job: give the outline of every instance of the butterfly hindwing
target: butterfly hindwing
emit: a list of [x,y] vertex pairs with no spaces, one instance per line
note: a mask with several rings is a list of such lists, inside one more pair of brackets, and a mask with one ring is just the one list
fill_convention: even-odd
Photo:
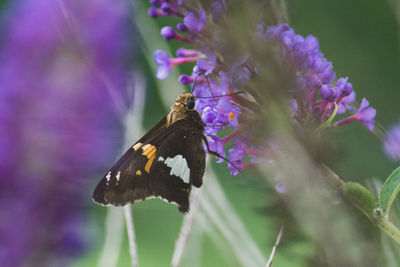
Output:
[[103,178],[96,188],[92,199],[101,204],[123,205],[148,198],[155,197],[159,197],[170,202],[178,204],[180,212],[187,212],[189,207],[189,196],[191,185],[201,186],[205,165],[205,153],[202,144],[202,131],[198,129],[189,118],[180,120],[167,127],[165,117],[144,136],[124,154]]
[[195,185],[196,187],[200,187],[202,183],[202,179],[205,168],[205,153],[202,144],[202,133],[194,129],[190,120],[183,119],[171,125],[174,129],[158,147],[153,164],[151,168],[149,178],[151,187],[155,196],[159,197],[168,201],[178,204],[180,212],[187,212],[189,207],[189,196],[191,185]]

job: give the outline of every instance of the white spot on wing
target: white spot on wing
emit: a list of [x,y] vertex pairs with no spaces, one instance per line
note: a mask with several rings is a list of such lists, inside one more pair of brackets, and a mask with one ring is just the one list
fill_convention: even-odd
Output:
[[116,184],[117,186],[120,178],[121,171],[118,171],[117,175],[116,176],[116,181],[117,179]]
[[176,156],[172,158],[168,157],[165,161],[162,157],[159,157],[158,161],[164,161],[164,162],[167,166],[171,168],[170,175],[175,175],[181,178],[185,183],[189,183],[190,175],[190,170],[187,164],[187,162],[185,158],[184,159],[182,155],[176,155]]
[[109,183],[111,176],[111,171],[109,171],[106,176],[107,183],[108,181]]

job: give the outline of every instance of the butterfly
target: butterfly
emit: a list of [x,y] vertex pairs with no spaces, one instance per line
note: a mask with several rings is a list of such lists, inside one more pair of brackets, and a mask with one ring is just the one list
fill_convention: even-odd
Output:
[[201,119],[199,112],[195,108],[195,97],[189,93],[178,95],[176,102],[172,105],[170,113],[162,119],[131,147],[121,157],[115,164],[104,176],[95,188],[93,195],[93,200],[102,205],[109,205],[120,206],[152,198],[159,198],[178,205],[179,211],[186,214],[189,209],[189,196],[192,186],[201,187],[205,168],[205,160],[206,156],[203,142],[205,143],[209,152],[220,157],[216,152],[210,151],[204,132],[205,125]]

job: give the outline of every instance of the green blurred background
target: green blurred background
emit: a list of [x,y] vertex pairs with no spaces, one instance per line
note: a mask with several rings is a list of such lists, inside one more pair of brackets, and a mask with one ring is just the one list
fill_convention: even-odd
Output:
[[[319,39],[320,49],[328,60],[332,61],[338,78],[348,76],[357,94],[357,101],[365,96],[377,111],[376,120],[385,127],[397,122],[400,118],[399,31],[400,5],[396,1],[316,1],[287,1],[289,24],[298,34],[305,36],[311,34]],[[254,170],[247,170],[236,176],[230,175],[225,163],[216,164],[213,158],[207,168],[214,170],[230,203],[241,219],[250,235],[267,259],[274,243],[280,227],[279,218],[280,212],[273,209],[279,198],[273,186],[269,184]],[[147,17],[147,1],[133,2],[132,21],[136,24],[132,30],[135,53],[134,69],[145,76],[146,96],[142,127],[144,131],[148,129],[167,113],[177,92],[182,88],[178,83],[176,73],[190,73],[190,67],[178,70],[164,81],[156,81],[155,76],[155,65],[153,61],[153,48],[163,48],[168,45],[173,52],[180,45],[173,41],[167,44],[158,32],[170,20],[162,18],[155,21]],[[175,206],[167,204],[157,199],[152,199],[132,205],[140,266],[169,266],[184,216],[180,214]],[[358,124],[338,128],[335,133],[342,148],[340,156],[329,166],[347,181],[357,181],[361,183],[372,177],[382,180],[397,166],[399,162],[390,162],[382,151],[381,140]],[[110,162],[96,177],[91,177],[86,200],[89,207],[89,226],[85,233],[89,245],[85,253],[71,262],[71,266],[98,266],[100,258],[110,251],[104,251],[106,231],[106,219],[110,209],[91,203],[92,190],[103,174],[114,162]],[[315,253],[315,247],[300,234],[293,232],[289,229],[278,250],[273,266],[277,267],[294,266],[309,266],[309,260]],[[241,266],[229,244],[224,240],[217,244],[209,234],[198,235],[200,246],[198,250],[200,261],[192,262],[186,258],[186,266]],[[109,248],[118,252],[117,266],[130,266],[129,247],[121,209],[114,208],[113,215],[116,240],[123,230],[121,248]],[[2,1],[2,13],[7,14],[7,1]],[[129,144],[120,148],[121,153]],[[145,32],[140,30],[144,28],[151,31]],[[167,100],[164,95],[171,95]],[[214,229],[211,234],[219,231]]]

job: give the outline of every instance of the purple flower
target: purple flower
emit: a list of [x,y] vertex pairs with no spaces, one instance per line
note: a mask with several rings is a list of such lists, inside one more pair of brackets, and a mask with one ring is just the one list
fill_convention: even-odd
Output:
[[336,86],[337,90],[338,90],[339,96],[336,102],[338,105],[338,109],[337,114],[341,114],[346,112],[348,110],[353,110],[353,109],[349,104],[353,103],[355,99],[355,93],[353,90],[352,84],[348,82],[347,83],[348,77],[344,78],[342,78],[338,79]]
[[304,50],[304,54],[308,56],[309,56],[320,53],[319,52],[319,43],[318,39],[311,35],[310,35],[305,38],[304,43],[302,49]]
[[204,50],[204,54],[207,56],[208,60],[204,59],[199,59],[197,64],[198,68],[198,70],[208,75],[213,72],[217,65],[217,56],[213,53],[209,47],[208,47]]
[[186,63],[193,62],[198,60],[198,56],[194,56],[190,57],[191,56],[176,58],[170,58],[168,54],[165,52],[160,50],[156,50],[154,53],[154,58],[155,62],[158,66],[156,77],[161,80],[166,78],[169,74],[171,70],[172,67],[178,65]]
[[156,50],[154,53],[154,58],[155,62],[158,66],[156,77],[161,80],[166,78],[169,74],[171,70],[171,65],[169,55],[165,52],[160,50]]
[[349,95],[342,98],[340,100],[338,103],[338,107],[337,114],[342,114],[346,112],[348,110],[354,110],[356,109],[348,104],[350,104],[354,102],[356,96],[354,91],[352,91]]
[[348,78],[348,77],[344,78],[339,78],[336,84],[336,88],[337,86],[339,93],[340,91],[340,96],[341,96],[345,97],[350,95],[353,91],[352,84],[347,82]]
[[165,12],[166,14],[171,15],[172,13],[172,8],[170,4],[166,2],[164,2],[163,4],[162,2],[161,9],[161,10]]
[[[301,35],[296,35],[294,31],[285,24],[281,25],[273,26],[269,27],[265,36],[267,40],[272,40],[276,41],[282,45],[284,49],[283,53],[296,67],[296,82],[299,90],[293,90],[290,92],[296,95],[305,94],[302,98],[307,101],[303,104],[315,117],[317,121],[322,122],[329,118],[337,105],[337,110],[336,114],[342,114],[349,110],[355,109],[349,105],[355,101],[355,93],[353,90],[352,84],[348,82],[348,78],[339,78],[335,86],[331,85],[335,78],[336,74],[333,70],[332,63],[327,60],[319,50],[319,44],[317,39],[310,35],[304,39]],[[334,124],[336,126],[342,125],[346,123],[358,120],[365,125],[371,130],[373,129],[374,119],[376,113],[375,109],[368,107],[368,101],[363,99],[361,106],[355,115],[349,117]],[[260,36],[264,30],[264,26],[258,25],[256,35]],[[318,100],[318,91],[322,99]],[[295,118],[301,119],[301,116],[298,117],[293,114]],[[303,111],[298,109],[298,113]],[[303,113],[303,116],[308,114]]]
[[364,98],[363,98],[360,106],[356,113],[356,114],[339,121],[335,123],[335,126],[339,126],[347,123],[355,121],[359,121],[366,126],[371,131],[373,131],[374,127],[374,119],[376,115],[376,111],[373,107],[369,107],[369,102]]
[[182,1],[164,1],[161,5],[160,9],[168,15],[178,17],[183,17],[183,16],[179,11],[180,6],[182,5]]
[[180,83],[185,84],[191,83],[194,82],[194,78],[190,76],[186,75],[182,74],[184,75],[180,75],[179,80]]
[[192,31],[196,32],[200,32],[205,26],[207,22],[207,17],[206,12],[202,9],[200,9],[197,13],[197,14],[194,12],[187,12],[184,18],[184,23],[187,28]]
[[269,26],[265,34],[265,37],[269,40],[277,40],[283,32],[290,30],[290,27],[286,24],[281,24],[279,25],[273,26]]
[[308,69],[307,74],[309,77],[310,75],[315,73],[320,81],[322,82],[320,83],[330,84],[334,79],[336,75],[333,71],[332,63],[328,61],[324,58],[322,54],[316,54],[318,55],[314,55],[307,58],[305,67],[309,68]]
[[191,49],[179,48],[178,50],[177,48],[176,55],[178,57],[197,57],[202,55],[202,53],[196,50]]
[[369,106],[369,102],[364,98],[363,97],[362,102],[359,108],[354,116],[363,124],[366,125],[369,130],[372,131],[374,127],[374,119],[376,115],[376,111],[374,108],[370,107],[367,106]]
[[[202,120],[206,124],[205,133],[209,139],[215,141],[215,134],[224,128],[230,128],[231,132],[217,141],[225,145],[231,140],[234,146],[229,152],[229,158],[242,169],[253,166],[259,163],[259,152],[263,147],[253,150],[252,141],[263,144],[269,143],[251,135],[252,127],[244,127],[240,123],[256,117],[258,112],[262,112],[263,107],[258,105],[258,95],[263,93],[260,88],[252,88],[257,80],[262,79],[261,75],[274,75],[261,72],[272,69],[258,58],[258,54],[236,48],[231,42],[231,37],[224,35],[224,28],[214,32],[225,13],[229,12],[227,5],[224,1],[216,1],[211,6],[211,24],[207,25],[207,15],[205,10],[193,11],[197,9],[189,4],[177,6],[175,3],[174,9],[182,15],[184,24],[178,23],[178,29],[189,37],[178,37],[172,28],[163,28],[162,35],[167,39],[174,38],[193,45],[196,49],[179,49],[177,53],[178,59],[170,59],[165,53],[156,55],[156,61],[159,66],[157,77],[165,78],[173,65],[197,61],[191,76],[181,75],[178,80],[184,84],[192,84],[197,101],[195,107],[200,112]],[[289,115],[298,128],[314,125],[324,130],[328,126],[337,126],[354,121],[360,121],[372,131],[376,112],[374,108],[368,107],[368,103],[364,98],[359,109],[352,115],[341,121],[334,122],[334,116],[356,109],[351,105],[355,100],[355,93],[352,85],[347,78],[340,78],[335,81],[336,75],[334,71],[332,62],[328,61],[319,50],[319,40],[311,35],[304,37],[298,34],[286,24],[267,26],[261,22],[256,28],[254,33],[249,36],[249,46],[257,50],[265,46],[266,50],[280,53],[276,58],[278,64],[287,69],[285,74],[293,75],[293,81],[283,94],[290,96],[287,104],[291,109],[287,108]],[[236,174],[237,170],[229,163],[232,173]],[[251,96],[241,95],[244,91]],[[246,152],[250,157],[244,159]]]
[[215,121],[219,116],[219,112],[215,109],[213,107],[207,106],[202,110],[201,117],[204,123],[209,124],[213,124]]
[[231,175],[237,175],[242,168],[243,170],[243,158],[245,157],[247,148],[247,143],[243,137],[244,136],[239,136],[234,138],[233,137],[232,145],[233,143],[233,148],[229,149],[229,159],[235,166],[231,165],[233,164],[228,163],[228,168],[231,169]]
[[155,8],[149,8],[148,11],[149,16],[155,18],[159,16],[165,16],[168,14],[163,11]]
[[323,84],[321,87],[321,96],[322,98],[327,100],[328,101],[333,101],[335,99],[336,95],[335,88],[327,84]]
[[229,128],[234,128],[238,127],[238,121],[237,119],[240,113],[240,109],[236,106],[232,104],[229,98],[225,97],[221,97],[221,98],[216,106],[220,113],[220,117],[219,115],[218,120],[221,124],[226,124]]
[[[220,138],[214,135],[209,135],[210,139],[208,139],[209,147],[211,151],[213,151],[217,152],[220,156],[225,157],[225,149],[224,144]],[[217,157],[216,160],[217,163],[220,163],[224,161],[224,159],[220,157]],[[207,152],[206,148],[205,149]]]
[[178,23],[177,25],[177,29],[182,32],[187,31],[188,28],[186,27],[184,23]]
[[161,28],[161,34],[164,38],[166,40],[176,39],[183,42],[191,44],[193,42],[189,39],[179,34],[177,34],[173,28],[169,26],[168,26]]
[[[58,1],[12,1],[5,24],[7,38],[2,39],[2,51],[0,65],[0,81],[2,88],[0,95],[0,201],[4,208],[0,220],[0,266],[67,266],[69,259],[82,253],[86,242],[83,232],[87,220],[89,195],[87,191],[98,173],[113,159],[123,134],[121,125],[109,90],[115,90],[114,96],[122,96],[130,72],[123,63],[130,49],[129,38],[129,13],[125,2],[113,3],[104,0],[83,2],[76,0],[64,1],[62,6]],[[71,27],[72,21],[80,27]]]
[[383,145],[384,151],[389,158],[394,161],[395,160],[400,160],[400,123],[390,127],[385,136],[384,142]]
[[164,38],[165,40],[169,40],[175,38],[175,32],[173,28],[172,27],[166,26],[161,29],[161,34]]

